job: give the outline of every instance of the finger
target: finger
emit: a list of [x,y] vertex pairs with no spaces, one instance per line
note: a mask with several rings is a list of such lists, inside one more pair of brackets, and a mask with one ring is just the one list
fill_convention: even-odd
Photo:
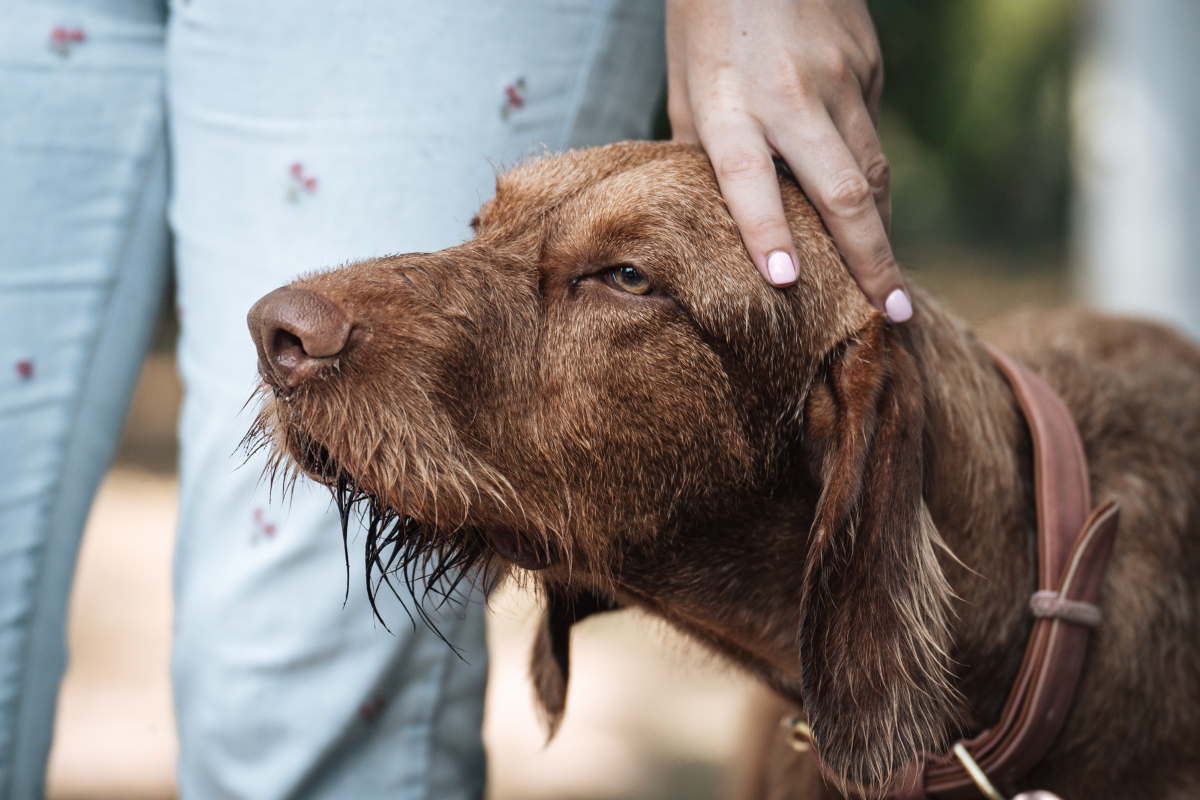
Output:
[[859,94],[864,102],[873,124],[878,125],[880,105],[884,81],[884,67],[877,34],[866,3],[856,6],[844,6],[843,10],[850,13],[844,18],[864,68],[856,73],[859,85]]
[[863,96],[871,120],[874,126],[878,126],[883,86],[883,69],[881,63],[878,69],[873,72],[870,84],[864,88]]
[[776,148],[788,163],[800,184],[820,214],[853,277],[872,305],[884,312],[894,322],[905,322],[911,315],[911,304],[888,240],[883,220],[875,204],[871,186],[837,128],[827,114],[814,113],[772,137]]
[[841,134],[855,161],[871,188],[871,192],[886,233],[890,232],[891,207],[890,190],[890,167],[871,117],[856,94],[847,98],[845,103],[837,105],[833,111],[833,122]]
[[[868,27],[869,36],[866,42],[859,43],[862,50],[862,57],[867,65],[865,81],[860,75],[857,93],[865,107],[874,127],[878,125],[881,101],[884,82],[884,70],[873,28]],[[868,18],[867,25],[871,26]]]
[[771,150],[759,126],[749,117],[738,115],[718,126],[700,130],[702,145],[712,161],[722,195],[754,265],[766,280],[774,286],[781,287],[794,283],[798,275],[798,261],[791,232],[785,215]]

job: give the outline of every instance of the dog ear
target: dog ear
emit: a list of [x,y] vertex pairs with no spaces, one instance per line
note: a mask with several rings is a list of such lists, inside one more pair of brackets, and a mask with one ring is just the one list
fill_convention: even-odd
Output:
[[560,725],[565,709],[570,663],[569,652],[570,632],[572,625],[591,615],[621,608],[614,600],[588,591],[572,591],[562,587],[546,586],[546,606],[533,647],[530,669],[536,697],[547,732],[547,739],[553,738]]
[[916,364],[900,340],[904,333],[876,317],[832,358],[806,400],[806,433],[819,462],[822,487],[811,532],[803,582],[800,639],[803,696],[816,748],[833,776],[867,787],[881,787],[910,762],[941,746],[953,714],[955,696],[948,683],[948,587],[935,553],[941,542],[923,499],[924,401]]

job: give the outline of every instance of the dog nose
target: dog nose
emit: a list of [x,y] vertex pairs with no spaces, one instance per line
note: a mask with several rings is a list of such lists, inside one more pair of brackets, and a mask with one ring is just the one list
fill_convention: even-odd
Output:
[[352,327],[349,318],[338,306],[318,294],[307,290],[284,287],[275,290],[261,298],[250,310],[247,321],[259,355],[259,370],[264,380],[278,388],[293,388],[317,372],[342,352],[348,341]]

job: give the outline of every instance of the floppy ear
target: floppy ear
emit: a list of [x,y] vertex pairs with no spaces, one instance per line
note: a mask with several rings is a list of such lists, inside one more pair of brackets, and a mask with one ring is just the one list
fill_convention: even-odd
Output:
[[905,764],[941,746],[954,711],[954,694],[948,683],[948,587],[935,553],[941,542],[923,499],[924,402],[915,362],[899,340],[904,334],[876,317],[830,361],[826,373],[814,383],[806,404],[806,432],[819,460],[823,486],[811,532],[803,585],[800,639],[803,696],[817,751],[834,776],[868,787],[883,787]]
[[571,626],[590,615],[620,608],[612,599],[587,591],[571,591],[561,587],[546,586],[547,603],[533,648],[530,669],[536,697],[547,731],[547,739],[553,738],[561,722],[564,713],[569,675],[569,646]]

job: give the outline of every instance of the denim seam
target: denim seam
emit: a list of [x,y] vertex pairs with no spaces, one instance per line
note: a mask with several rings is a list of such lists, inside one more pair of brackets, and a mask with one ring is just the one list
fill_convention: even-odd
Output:
[[[30,595],[32,602],[29,617],[29,629],[22,646],[21,668],[18,674],[16,700],[13,717],[15,733],[21,724],[28,695],[24,690],[32,667],[32,647],[35,636],[36,602],[41,595],[47,575],[45,559],[51,547],[49,527],[54,515],[55,502],[63,489],[62,481],[72,442],[76,439],[81,412],[86,398],[86,388],[90,383],[96,359],[96,351],[103,338],[103,331],[110,322],[106,311],[113,301],[134,233],[134,220],[154,177],[152,167],[160,149],[166,146],[166,138],[164,120],[160,120],[156,134],[157,144],[149,148],[140,169],[142,173],[140,184],[129,207],[128,223],[120,245],[115,254],[117,265],[98,316],[99,321],[93,335],[93,341],[78,384],[79,390],[66,431],[65,444],[62,448],[54,482],[47,495],[50,499],[40,523],[42,534]],[[17,774],[17,764],[12,761],[5,786],[1,787],[0,797],[10,797]],[[11,758],[18,750],[18,737],[14,736],[8,754]]]

